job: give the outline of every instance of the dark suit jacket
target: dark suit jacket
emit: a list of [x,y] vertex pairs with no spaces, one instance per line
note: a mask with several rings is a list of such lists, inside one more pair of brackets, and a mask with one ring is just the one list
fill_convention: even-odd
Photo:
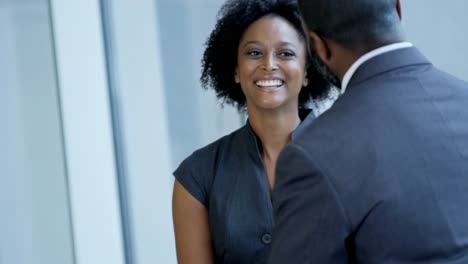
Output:
[[271,264],[332,263],[435,263],[468,264],[468,84],[436,69],[416,48],[405,48],[380,55],[361,65],[352,78],[347,90],[332,107],[307,128],[290,144],[284,149],[279,158],[273,197],[275,221],[270,259]]

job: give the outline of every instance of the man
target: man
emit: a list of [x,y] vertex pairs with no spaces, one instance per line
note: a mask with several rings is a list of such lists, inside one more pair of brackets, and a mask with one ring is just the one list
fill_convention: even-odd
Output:
[[273,199],[275,222],[270,263],[316,263],[320,264],[359,263],[452,263],[468,263],[468,84],[435,68],[411,43],[406,42],[401,24],[400,2],[396,0],[298,0],[310,37],[311,51],[316,60],[316,66],[341,88],[341,95],[331,108],[300,133],[292,143],[285,148],[278,159]]

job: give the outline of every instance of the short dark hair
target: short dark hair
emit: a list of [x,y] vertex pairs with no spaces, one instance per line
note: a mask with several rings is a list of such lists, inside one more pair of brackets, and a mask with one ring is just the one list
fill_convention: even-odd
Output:
[[[202,61],[202,74],[200,79],[202,86],[206,89],[210,88],[214,89],[218,98],[223,99],[223,103],[231,104],[241,110],[246,105],[246,98],[239,86],[234,80],[235,69],[237,65],[237,55],[239,43],[245,31],[253,22],[267,15],[277,15],[285,19],[291,23],[297,31],[306,46],[306,38],[297,4],[297,0],[228,0],[222,7],[219,12],[217,22],[207,41]],[[307,67],[307,77],[309,81],[307,86],[302,88],[299,97],[299,107],[305,107],[309,101],[313,98],[321,99],[327,97],[330,85],[322,76],[317,73],[314,67]],[[305,60],[310,64],[310,56]]]
[[396,9],[396,0],[299,0],[298,4],[304,20],[309,30],[335,41],[348,48],[355,49],[360,49],[367,45],[370,49],[386,44],[394,42],[394,39],[401,37],[401,32],[400,21]]

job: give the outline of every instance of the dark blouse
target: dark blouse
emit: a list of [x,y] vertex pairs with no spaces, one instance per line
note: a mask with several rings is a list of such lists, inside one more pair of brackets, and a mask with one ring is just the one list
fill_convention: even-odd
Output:
[[[266,263],[269,252],[273,225],[272,206],[267,178],[261,155],[261,144],[248,122],[243,127],[196,151],[190,156],[184,160],[174,173],[177,180],[198,200],[209,210],[209,223],[215,254],[215,263],[220,264],[240,263],[244,264],[253,263]],[[299,127],[293,132],[292,137],[300,130],[316,118],[311,110],[301,111],[301,118],[305,117]]]

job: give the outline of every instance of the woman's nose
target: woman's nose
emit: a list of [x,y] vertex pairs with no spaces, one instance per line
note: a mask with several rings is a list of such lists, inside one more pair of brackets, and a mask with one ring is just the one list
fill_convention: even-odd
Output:
[[272,54],[268,54],[268,55],[264,57],[262,64],[262,68],[266,71],[273,71],[277,69],[278,68],[276,59],[274,55]]

